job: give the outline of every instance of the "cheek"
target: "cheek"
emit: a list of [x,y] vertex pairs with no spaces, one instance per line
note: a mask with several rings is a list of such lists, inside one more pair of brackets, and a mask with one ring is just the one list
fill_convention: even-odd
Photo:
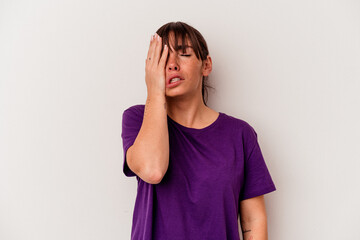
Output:
[[193,74],[195,73],[199,75],[202,75],[202,65],[197,62],[191,62],[193,63],[189,64],[189,68]]

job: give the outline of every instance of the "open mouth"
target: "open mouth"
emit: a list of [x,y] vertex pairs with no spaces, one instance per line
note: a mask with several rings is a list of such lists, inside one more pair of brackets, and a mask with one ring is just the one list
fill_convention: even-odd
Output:
[[173,78],[172,78],[169,83],[171,83],[176,82],[181,80],[181,78],[177,77]]

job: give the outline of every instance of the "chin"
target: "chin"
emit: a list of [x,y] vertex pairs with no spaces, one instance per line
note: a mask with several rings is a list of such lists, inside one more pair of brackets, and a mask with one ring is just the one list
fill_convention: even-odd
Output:
[[170,97],[174,97],[183,95],[184,94],[183,91],[179,91],[178,89],[169,89],[165,90],[165,95]]
[[165,94],[165,97],[170,98],[176,98],[181,96],[183,95],[177,94]]

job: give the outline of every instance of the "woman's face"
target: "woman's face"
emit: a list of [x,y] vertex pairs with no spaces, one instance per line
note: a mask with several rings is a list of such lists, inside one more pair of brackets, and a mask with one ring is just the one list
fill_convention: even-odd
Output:
[[[169,54],[166,65],[165,70],[165,77],[166,81],[165,86],[166,87],[165,92],[166,96],[170,97],[181,96],[188,96],[193,97],[197,95],[195,94],[200,94],[201,99],[202,76],[207,76],[207,72],[204,73],[203,62],[197,58],[189,40],[186,38],[186,50],[183,54],[181,46],[182,45],[181,38],[179,38],[178,43],[178,49],[174,49],[174,37],[173,33],[170,33],[169,38]],[[176,82],[171,83],[171,79],[180,77],[180,80]]]

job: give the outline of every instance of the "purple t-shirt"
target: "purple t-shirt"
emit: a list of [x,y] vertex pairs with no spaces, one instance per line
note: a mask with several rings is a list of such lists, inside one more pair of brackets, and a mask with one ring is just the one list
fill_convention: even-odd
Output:
[[195,239],[218,240],[239,240],[238,218],[240,201],[268,193],[276,190],[262,155],[255,130],[245,121],[220,112],[218,118],[210,125],[201,129],[189,128],[179,124],[167,115],[170,149],[169,166],[165,175],[159,184],[150,184],[144,181],[130,170],[126,162],[126,151],[134,142],[142,124],[145,105],[134,105],[124,111],[122,123],[122,133],[124,156],[123,171],[126,176],[136,176],[138,183],[136,201],[134,206],[131,239],[136,240],[184,240]]

